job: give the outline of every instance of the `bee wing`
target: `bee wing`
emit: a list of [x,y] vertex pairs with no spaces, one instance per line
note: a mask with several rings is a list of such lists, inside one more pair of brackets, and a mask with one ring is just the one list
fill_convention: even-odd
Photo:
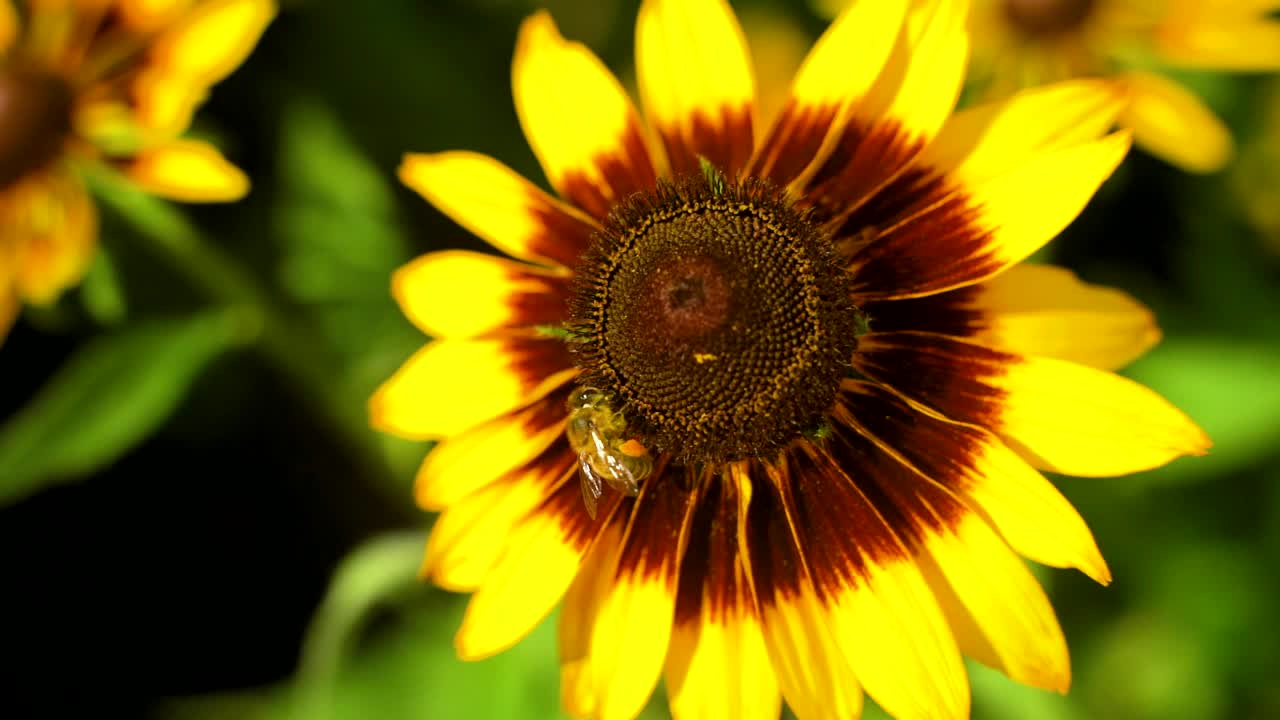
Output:
[[604,457],[609,471],[607,474],[603,474],[604,478],[613,489],[626,495],[634,496],[639,493],[641,478],[623,457],[616,454],[609,454]]
[[604,479],[594,471],[585,457],[579,457],[579,471],[581,490],[585,507],[591,519],[595,519],[599,500],[603,494]]

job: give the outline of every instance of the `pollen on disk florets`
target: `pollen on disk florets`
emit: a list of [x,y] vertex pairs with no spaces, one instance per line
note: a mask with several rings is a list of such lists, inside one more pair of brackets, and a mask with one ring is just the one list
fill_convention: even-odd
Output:
[[570,324],[579,341],[572,344],[585,381],[610,392],[631,428],[651,450],[670,454],[678,463],[713,463],[772,455],[792,440],[821,425],[833,405],[840,380],[848,373],[860,316],[850,300],[848,278],[826,234],[777,189],[761,181],[728,182],[714,173],[662,184],[654,193],[635,196],[617,207],[578,268]]

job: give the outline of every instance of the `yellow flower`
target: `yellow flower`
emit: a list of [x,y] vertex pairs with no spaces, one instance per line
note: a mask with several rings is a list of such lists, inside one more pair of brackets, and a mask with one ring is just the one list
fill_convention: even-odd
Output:
[[1128,133],[1105,134],[1124,102],[1111,84],[1083,80],[1020,93],[1009,102],[951,114],[964,77],[968,44],[964,0],[862,0],[842,13],[805,59],[776,123],[760,132],[753,121],[753,78],[742,33],[727,3],[715,0],[644,0],[636,32],[638,82],[646,125],[611,73],[586,47],[563,39],[547,13],[532,15],[520,28],[513,66],[513,98],[525,134],[559,200],[491,158],[464,151],[406,156],[400,177],[443,212],[515,260],[458,250],[426,254],[395,273],[392,290],[408,317],[435,339],[412,357],[370,399],[375,427],[406,437],[439,440],[417,476],[416,499],[426,509],[439,510],[422,573],[447,589],[474,593],[455,643],[462,658],[480,659],[514,645],[564,598],[559,627],[563,703],[569,713],[612,720],[635,717],[663,677],[675,718],[776,718],[783,699],[799,718],[856,718],[867,694],[898,718],[964,718],[970,705],[962,652],[1035,686],[1065,691],[1070,674],[1064,638],[1045,595],[1018,555],[1108,582],[1108,570],[1084,521],[1038,470],[1102,477],[1152,468],[1210,445],[1196,425],[1151,390],[1111,373],[1151,346],[1159,336],[1148,310],[1121,292],[1085,284],[1060,268],[1018,265],[1071,222],[1129,149]]
[[208,143],[180,138],[207,92],[245,59],[276,12],[273,0],[28,0],[18,3],[0,0],[0,342],[22,303],[48,303],[81,278],[96,242],[96,213],[79,174],[88,163],[103,163],[117,168],[144,189],[171,198],[193,202],[235,200],[248,191],[248,179]]
[[1132,128],[1137,145],[1190,172],[1211,172],[1222,168],[1232,157],[1233,145],[1229,131],[1192,91],[1165,77],[1141,69],[1153,59],[1175,67],[1219,71],[1269,71],[1280,69],[1280,22],[1267,16],[1280,6],[1278,0],[974,0],[971,21],[975,53],[975,74],[996,95],[1018,87],[1082,76],[1114,76],[1131,97],[1119,119],[1120,126]]

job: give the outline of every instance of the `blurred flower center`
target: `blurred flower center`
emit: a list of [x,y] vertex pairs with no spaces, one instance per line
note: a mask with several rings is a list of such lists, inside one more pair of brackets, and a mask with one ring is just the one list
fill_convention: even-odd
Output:
[[7,187],[31,172],[40,169],[56,157],[71,129],[71,117],[74,98],[71,88],[64,78],[49,72],[19,66],[0,69],[0,188]]
[[847,274],[834,255],[830,240],[771,188],[753,183],[730,187],[698,179],[634,200],[616,212],[577,273],[580,280],[572,324],[584,334],[584,342],[574,344],[585,381],[614,395],[646,446],[686,463],[730,461],[773,454],[802,433],[817,429],[833,406],[839,382],[847,374],[856,341],[858,312],[849,300]]
[[1096,0],[1003,0],[1005,13],[1012,23],[1025,33],[1031,35],[1055,35],[1076,29],[1081,26],[1093,10]]

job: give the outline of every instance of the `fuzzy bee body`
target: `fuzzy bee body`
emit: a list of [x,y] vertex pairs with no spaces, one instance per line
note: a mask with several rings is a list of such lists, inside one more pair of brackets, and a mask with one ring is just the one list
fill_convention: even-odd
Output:
[[571,397],[568,404],[570,414],[566,433],[570,446],[578,455],[582,495],[588,514],[594,519],[600,499],[606,485],[623,494],[633,496],[638,494],[641,481],[652,471],[652,457],[636,439],[626,437],[626,423],[624,415],[611,406],[608,395],[595,388],[586,387],[578,390]]

